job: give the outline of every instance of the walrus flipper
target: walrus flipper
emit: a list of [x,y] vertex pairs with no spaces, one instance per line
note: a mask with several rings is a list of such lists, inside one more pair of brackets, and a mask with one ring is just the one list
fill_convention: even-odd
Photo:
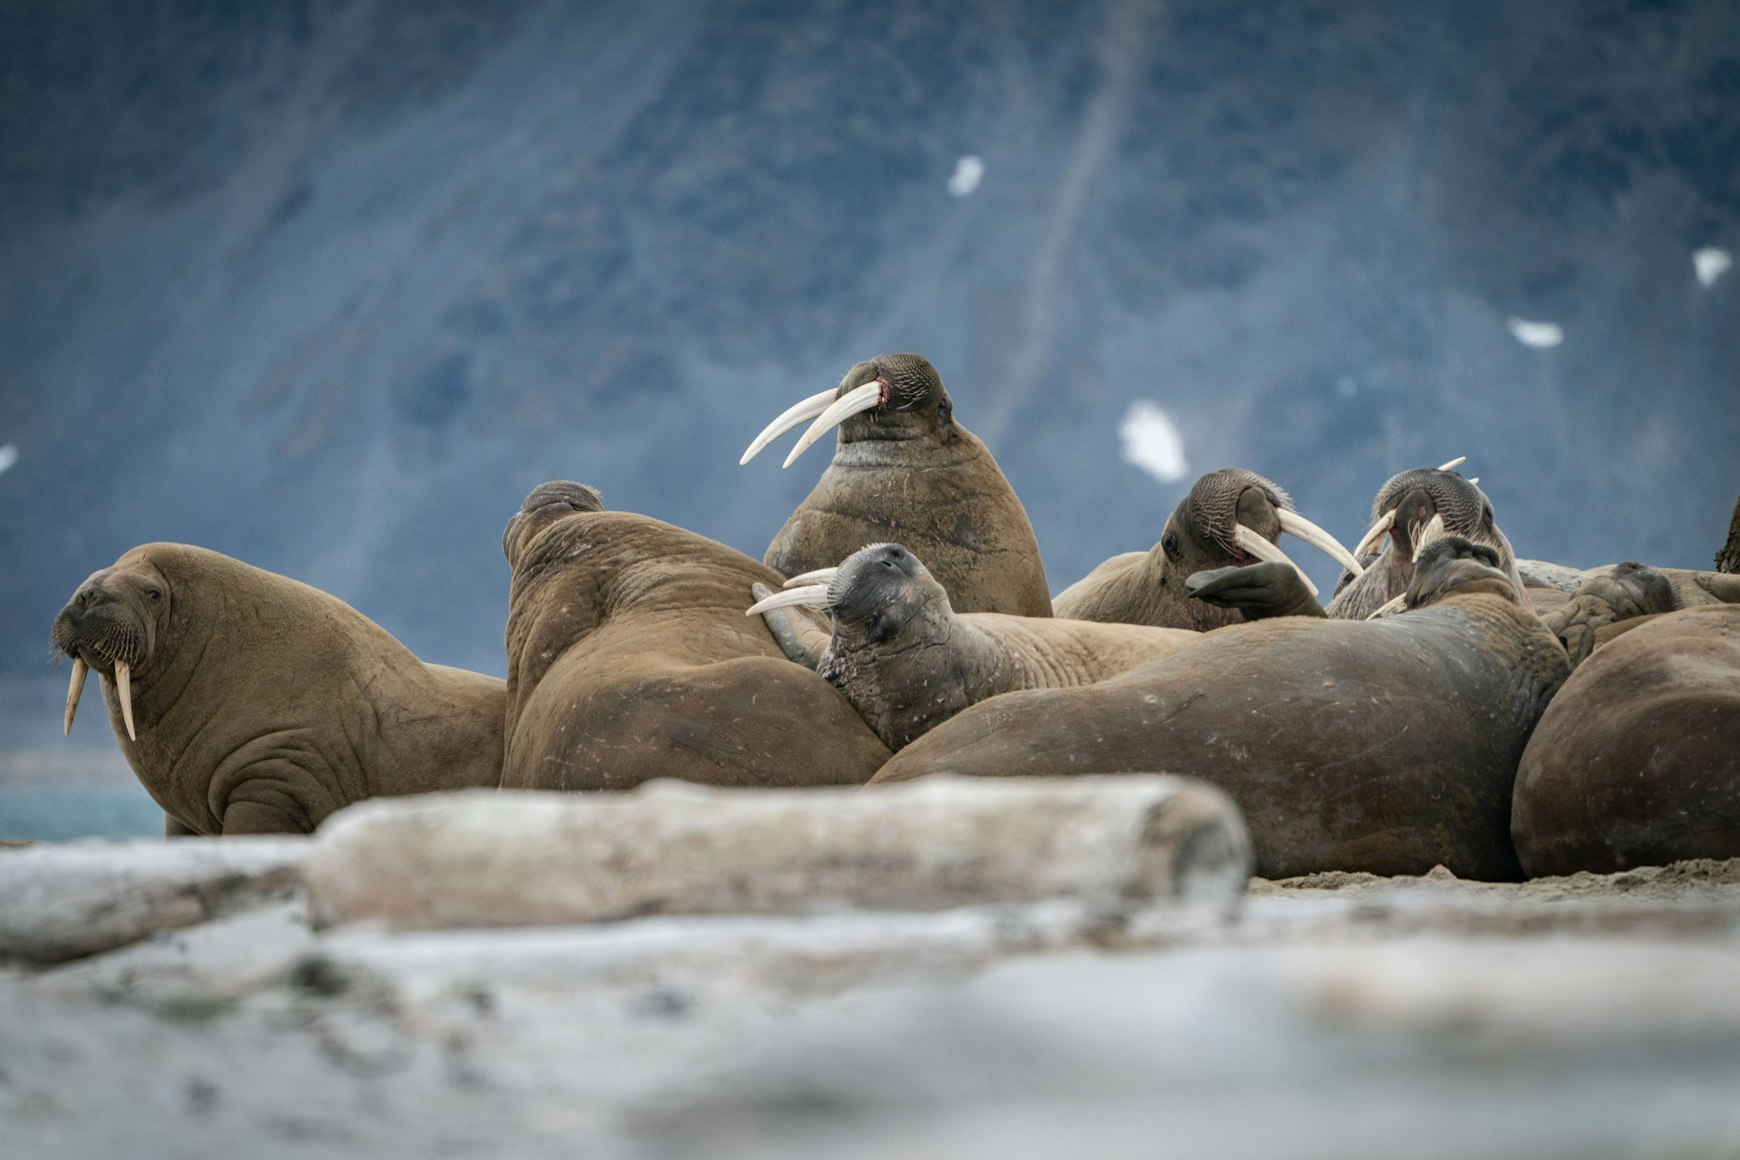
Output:
[[[770,633],[789,659],[814,671],[829,642],[829,635],[808,619],[793,620],[784,608],[774,608],[761,613]],[[754,583],[751,587],[752,596],[758,602],[774,594],[773,589],[761,583]]]
[[1324,609],[1292,566],[1275,562],[1261,562],[1243,567],[1226,567],[1196,572],[1187,577],[1185,584],[1192,597],[1212,605],[1241,610],[1249,621],[1285,616],[1325,617]]

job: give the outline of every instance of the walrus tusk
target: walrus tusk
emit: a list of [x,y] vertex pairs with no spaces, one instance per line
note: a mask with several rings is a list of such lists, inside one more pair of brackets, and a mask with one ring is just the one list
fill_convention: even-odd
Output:
[[1436,470],[1443,471],[1449,471],[1459,466],[1467,460],[1467,456],[1461,456],[1439,466]]
[[746,464],[778,436],[825,411],[835,397],[835,389],[828,389],[807,398],[789,408],[764,428],[752,442],[740,460],[740,465]]
[[1357,557],[1373,550],[1393,526],[1396,516],[1396,509],[1392,508],[1384,513],[1378,518],[1353,550],[1353,554]]
[[1334,536],[1296,512],[1278,508],[1277,515],[1283,530],[1326,553],[1341,563],[1357,578],[1364,574],[1364,567]]
[[1437,539],[1447,535],[1442,514],[1435,514],[1432,518],[1414,537],[1414,548],[1413,559],[1417,562],[1421,553],[1425,547]]
[[133,714],[131,690],[130,667],[126,662],[116,661],[114,667],[114,676],[118,699],[129,738],[136,742],[137,738]]
[[1294,569],[1315,599],[1319,594],[1319,590],[1306,573],[1279,548],[1242,524],[1236,524],[1235,529],[1235,538],[1239,545],[1250,555],[1264,561],[1286,564]]
[[1472,486],[1478,486],[1481,477],[1476,476],[1468,479],[1468,483]]
[[788,455],[782,466],[787,468],[810,446],[830,430],[852,415],[874,408],[880,403],[884,386],[878,378],[863,384],[837,399],[821,413]]
[[782,588],[793,588],[813,584],[827,585],[832,583],[838,571],[838,566],[817,569],[795,575],[784,581]]
[[88,673],[88,668],[82,658],[74,657],[65,708],[63,736],[70,735],[70,728],[73,722]]
[[828,607],[829,584],[814,584],[798,588],[785,589],[762,599],[746,610],[745,616],[754,616],[777,608],[791,606]]
[[1407,593],[1403,592],[1383,604],[1368,615],[1367,620],[1375,619],[1387,616],[1401,609]]

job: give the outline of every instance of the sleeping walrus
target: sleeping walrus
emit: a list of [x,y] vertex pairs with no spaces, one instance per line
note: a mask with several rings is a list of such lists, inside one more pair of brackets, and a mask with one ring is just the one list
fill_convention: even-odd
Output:
[[832,461],[813,490],[787,520],[766,551],[765,562],[787,577],[836,565],[858,549],[875,542],[900,541],[922,556],[958,611],[1050,616],[1051,603],[1039,551],[1027,514],[987,448],[953,417],[953,404],[932,364],[916,354],[883,355],[854,365],[837,386],[791,406],[758,435],[740,460],[745,464],[779,435],[811,418],[815,421],[784,462],[788,466],[812,443],[838,424],[838,444]]
[[[1192,598],[1186,579],[1200,572],[1270,560],[1298,568],[1275,544],[1283,530],[1314,545],[1357,572],[1361,566],[1335,538],[1294,511],[1291,499],[1277,485],[1244,469],[1222,469],[1200,477],[1166,520],[1160,540],[1148,551],[1124,553],[1105,561],[1053,599],[1052,610],[1056,617],[1205,631],[1250,619],[1240,608],[1212,606]],[[1317,591],[1301,570],[1300,578],[1314,598]]]
[[52,643],[74,660],[64,725],[70,730],[88,670],[98,671],[114,732],[129,763],[150,795],[165,809],[170,834],[310,833],[330,813],[364,798],[498,784],[501,766],[504,684],[492,677],[421,662],[387,632],[338,599],[309,586],[199,547],[156,542],[136,548],[82,583],[54,621]]
[[1092,686],[1007,693],[973,706],[897,753],[871,783],[882,784],[938,773],[990,776],[1127,772],[1160,769],[1213,782],[1232,795],[1248,820],[1261,876],[1280,877],[1333,869],[1420,875],[1441,862],[1460,877],[1514,881],[1521,873],[1509,836],[1512,779],[1529,733],[1569,669],[1563,650],[1534,614],[1523,608],[1491,549],[1449,536],[1424,550],[1408,594],[1414,612],[1370,622],[1286,616],[1209,633],[1198,646]]
[[[1200,643],[1204,635],[1186,630],[985,613],[956,613],[946,592],[914,554],[899,544],[878,544],[859,550],[819,582],[766,596],[748,611],[780,618],[782,606],[806,604],[832,610],[832,638],[814,637],[794,659],[812,668],[841,690],[889,749],[896,750],[967,707],[992,696],[1017,689],[1073,687],[1101,680]],[[801,634],[775,629],[783,644]]]
[[648,517],[604,510],[594,490],[572,482],[550,482],[535,488],[506,528],[502,548],[513,573],[506,639],[508,670],[504,788],[625,789],[660,776],[718,785],[791,786],[864,783],[889,753],[838,691],[812,672],[789,662],[762,622],[743,617],[743,597],[753,583],[779,584],[775,571],[715,541]]

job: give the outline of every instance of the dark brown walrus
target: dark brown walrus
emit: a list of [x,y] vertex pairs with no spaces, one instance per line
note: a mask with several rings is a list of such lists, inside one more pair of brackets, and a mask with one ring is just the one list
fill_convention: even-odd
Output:
[[[1224,469],[1201,476],[1168,517],[1159,541],[1148,551],[1125,553],[1105,561],[1054,599],[1051,610],[1056,617],[1206,631],[1248,619],[1240,608],[1212,606],[1192,598],[1185,580],[1196,573],[1266,560],[1296,567],[1274,543],[1284,530],[1307,541],[1356,571],[1361,566],[1332,536],[1294,511],[1290,498],[1277,485],[1244,469]],[[1316,589],[1302,571],[1298,573],[1314,597]]]
[[[840,689],[889,749],[897,750],[974,703],[1016,689],[1075,687],[1101,680],[1201,643],[1206,637],[1193,631],[1049,618],[1018,617],[994,613],[955,613],[946,592],[914,554],[899,544],[878,544],[853,553],[824,582],[791,589],[762,599],[749,613],[780,617],[784,606],[807,604],[832,610],[832,638],[816,638],[798,659]],[[782,644],[800,634],[775,631]]]
[[773,570],[721,544],[649,517],[603,510],[595,491],[576,483],[550,482],[535,488],[505,530],[503,548],[513,575],[506,643],[509,675],[504,788],[626,789],[660,776],[718,785],[791,786],[864,783],[889,753],[841,695],[816,674],[789,662],[761,622],[743,617],[743,597],[753,583],[779,584]]
[[1523,755],[1516,782],[1512,832],[1523,869],[1533,876],[1586,872],[1607,873],[1687,859],[1740,857],[1740,605],[1712,604],[1660,615],[1596,649],[1566,682],[1547,709]]
[[1409,596],[1417,610],[1371,622],[1292,617],[1228,627],[1181,654],[1085,688],[1008,693],[977,704],[900,751],[872,780],[873,786],[939,773],[991,776],[1165,771],[1212,781],[1233,796],[1248,820],[1261,876],[1274,878],[1327,870],[1420,875],[1441,862],[1460,877],[1513,881],[1522,874],[1509,838],[1512,780],[1529,732],[1569,669],[1563,650],[1532,613],[1521,607],[1492,550],[1449,536],[1425,549]]
[[84,582],[54,622],[53,645],[75,659],[65,718],[69,731],[88,668],[98,671],[120,749],[148,792],[165,809],[170,834],[307,833],[337,809],[370,797],[498,784],[501,765],[504,683],[492,677],[421,662],[385,631],[343,602],[312,587],[203,548],[155,542],[134,549]]
[[785,461],[787,466],[816,439],[838,423],[838,443],[833,460],[809,496],[797,508],[770,544],[764,561],[787,577],[837,564],[858,549],[875,542],[899,541],[922,555],[958,610],[1049,617],[1051,602],[1038,547],[1027,514],[987,448],[953,417],[953,405],[934,367],[919,355],[894,353],[853,365],[835,390],[821,392],[793,406],[764,429],[741,458],[744,464],[777,436],[810,418],[816,420]]

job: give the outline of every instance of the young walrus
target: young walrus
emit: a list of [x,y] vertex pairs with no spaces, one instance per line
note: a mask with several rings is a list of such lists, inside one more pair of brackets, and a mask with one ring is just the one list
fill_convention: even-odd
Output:
[[1101,774],[1160,769],[1213,782],[1232,796],[1247,818],[1261,876],[1284,877],[1326,870],[1418,875],[1441,863],[1462,878],[1514,880],[1522,874],[1510,837],[1511,787],[1524,746],[1546,705],[1570,670],[1564,651],[1535,615],[1523,607],[1490,548],[1448,536],[1429,545],[1419,559],[1405,614],[1367,622],[1294,616],[1223,628],[1176,655],[1086,687],[1011,692],[974,705],[894,755],[871,785],[942,773],[985,776]]
[[[1294,511],[1291,499],[1277,485],[1244,469],[1224,469],[1201,476],[1168,517],[1159,541],[1148,551],[1125,553],[1111,558],[1059,594],[1051,604],[1056,617],[1205,631],[1250,619],[1239,607],[1216,607],[1193,598],[1186,580],[1199,572],[1269,561],[1298,568],[1275,544],[1283,530],[1302,539],[1356,571],[1361,567],[1352,555],[1329,534]],[[1315,596],[1316,589],[1300,570],[1303,585]]]
[[332,595],[204,548],[156,542],[133,549],[83,582],[54,621],[52,643],[74,660],[64,725],[70,730],[88,671],[99,672],[112,727],[129,765],[165,813],[168,834],[311,833],[329,813],[369,797],[497,785],[501,769],[505,694],[502,680],[420,661],[387,632]]
[[[956,613],[945,590],[911,551],[899,544],[879,544],[860,549],[833,571],[827,582],[787,589],[762,600],[749,610],[775,618],[783,605],[804,604],[830,608],[834,632],[818,656],[813,637],[795,659],[810,666],[842,691],[887,747],[895,751],[972,704],[1008,690],[1073,687],[1098,681],[1201,643],[1203,635],[1185,630],[984,613]],[[803,634],[774,629],[782,644]]]
[[838,424],[838,445],[828,469],[771,542],[764,561],[786,577],[835,565],[862,546],[879,541],[900,541],[923,557],[959,612],[998,612],[1031,617],[1052,615],[1049,591],[1035,537],[1024,508],[987,448],[954,418],[953,405],[934,366],[916,354],[883,355],[854,365],[836,387],[795,404],[758,434],[739,462],[746,463],[782,433],[810,419],[815,421],[784,462],[788,467],[807,447]]

